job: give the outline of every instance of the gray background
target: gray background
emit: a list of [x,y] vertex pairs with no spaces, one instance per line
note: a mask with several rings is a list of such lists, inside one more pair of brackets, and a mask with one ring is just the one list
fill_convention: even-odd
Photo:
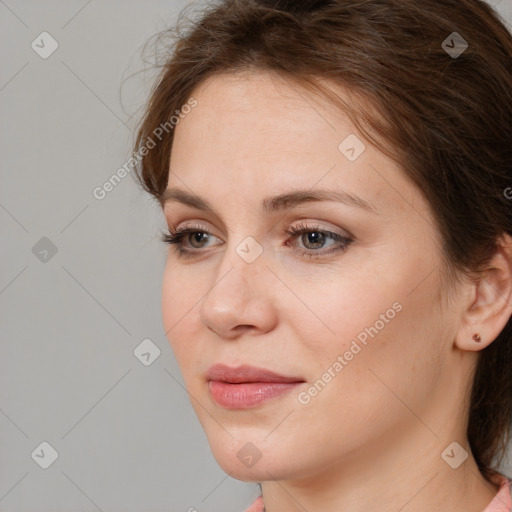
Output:
[[[129,175],[101,201],[92,195],[128,158],[136,120],[151,84],[152,72],[128,76],[144,67],[139,50],[150,36],[174,23],[178,12],[189,2],[174,0],[120,1],[76,0],[72,1],[0,0],[1,65],[0,72],[0,115],[2,119],[2,169],[0,195],[1,264],[0,273],[1,348],[0,413],[0,511],[102,511],[106,512],[157,511],[242,511],[259,493],[256,485],[231,479],[217,466],[185,392],[182,379],[164,333],[160,313],[160,292],[166,249],[157,236],[165,224],[157,207]],[[47,52],[50,40],[40,43],[39,34],[46,31],[58,42],[58,49],[45,60],[30,46],[34,39]],[[158,358],[151,348],[147,367],[134,354],[135,348],[147,338],[161,351]],[[512,23],[512,0],[490,2]],[[46,440],[59,454],[47,470],[40,467],[51,455],[41,443]]]

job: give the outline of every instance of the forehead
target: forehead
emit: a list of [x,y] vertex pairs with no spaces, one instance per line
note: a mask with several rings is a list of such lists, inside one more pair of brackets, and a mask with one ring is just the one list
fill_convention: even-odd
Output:
[[199,168],[205,171],[204,165],[207,161],[209,169],[221,167],[223,174],[230,171],[234,173],[256,167],[260,175],[267,173],[274,175],[290,171],[292,167],[297,172],[303,170],[320,172],[332,166],[340,156],[338,146],[343,139],[355,130],[344,116],[325,100],[316,97],[292,83],[274,74],[264,73],[247,73],[234,75],[225,74],[212,77],[197,88],[192,95],[197,100],[197,106],[179,122],[175,129],[170,169],[192,171]]
[[321,117],[292,89],[281,90],[287,85],[282,85],[278,91],[271,79],[259,76],[239,79],[223,76],[209,82],[195,93],[198,105],[190,115],[190,119],[186,117],[175,134],[178,143],[181,136],[197,138],[202,137],[198,151],[215,148],[217,153],[226,151],[231,155],[235,152],[241,156],[244,151],[265,154],[271,152],[279,154],[284,151],[299,150],[307,138],[312,138],[321,131],[325,132],[329,127]]
[[[201,197],[211,197],[214,203],[232,204],[237,209],[250,206],[256,212],[262,199],[293,190],[321,188],[343,191],[366,200],[381,212],[392,206],[398,209],[406,209],[416,203],[420,210],[425,206],[418,197],[419,193],[396,164],[375,147],[363,139],[346,115],[329,102],[274,74],[260,73],[249,73],[241,75],[217,75],[202,83],[191,95],[197,100],[197,106],[181,119],[175,128],[173,147],[171,154],[168,188],[179,187]],[[357,137],[365,149],[357,159],[349,160],[339,147],[349,137]],[[336,93],[349,102],[349,97],[341,87]]]

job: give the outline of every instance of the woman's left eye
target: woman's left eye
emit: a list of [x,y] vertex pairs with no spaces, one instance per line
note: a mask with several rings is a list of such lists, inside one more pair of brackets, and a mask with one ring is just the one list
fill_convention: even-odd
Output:
[[[305,247],[305,249],[299,248],[302,257],[317,258],[326,254],[345,250],[352,241],[354,240],[330,231],[320,229],[319,226],[309,226],[305,224],[301,224],[291,227],[285,232],[295,239],[299,239]],[[205,245],[201,242],[209,240],[212,235],[200,226],[183,226],[174,231],[169,228],[169,232],[162,234],[162,239],[165,243],[172,244],[180,257],[190,257],[202,252],[201,249]],[[319,252],[317,249],[324,247],[327,240],[331,239],[335,242],[329,250]],[[186,248],[183,243],[184,239],[200,245],[192,249]],[[290,245],[287,241],[286,245]]]
[[[301,249],[302,256],[312,258],[316,258],[329,253],[346,250],[350,243],[354,240],[330,231],[320,229],[319,226],[308,226],[304,224],[298,224],[300,225],[290,227],[286,232],[294,238],[298,238],[306,247],[306,251]],[[335,243],[331,245],[331,249],[321,252],[313,250],[325,245],[325,241],[329,239],[333,240]]]

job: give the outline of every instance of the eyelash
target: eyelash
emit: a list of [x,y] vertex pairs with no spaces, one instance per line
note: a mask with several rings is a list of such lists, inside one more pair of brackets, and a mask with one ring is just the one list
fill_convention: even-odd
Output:
[[[320,229],[319,226],[308,226],[304,222],[290,228],[285,232],[296,239],[303,234],[313,232],[323,234],[339,243],[336,247],[329,250],[321,252],[310,249],[309,250],[299,249],[301,256],[310,259],[319,257],[328,254],[340,251],[345,251],[354,240],[329,231]],[[201,249],[190,250],[184,248],[182,242],[187,234],[196,233],[204,233],[211,234],[198,225],[186,225],[174,231],[169,228],[168,232],[163,233],[161,238],[164,243],[171,244],[178,254],[179,257],[185,258],[189,258],[201,252]]]

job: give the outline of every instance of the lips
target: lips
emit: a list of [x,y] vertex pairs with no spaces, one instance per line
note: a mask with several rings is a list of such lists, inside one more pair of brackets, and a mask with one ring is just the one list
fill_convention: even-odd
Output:
[[233,368],[222,364],[216,364],[207,371],[208,387],[211,398],[219,405],[226,409],[245,409],[254,407],[285,394],[305,382],[302,378],[281,375],[267,369],[244,365]]
[[232,383],[244,383],[255,382],[278,383],[305,382],[301,377],[293,377],[281,375],[264,368],[260,368],[248,365],[243,365],[236,367],[231,367],[221,364],[214,364],[208,371],[206,375],[207,379]]

